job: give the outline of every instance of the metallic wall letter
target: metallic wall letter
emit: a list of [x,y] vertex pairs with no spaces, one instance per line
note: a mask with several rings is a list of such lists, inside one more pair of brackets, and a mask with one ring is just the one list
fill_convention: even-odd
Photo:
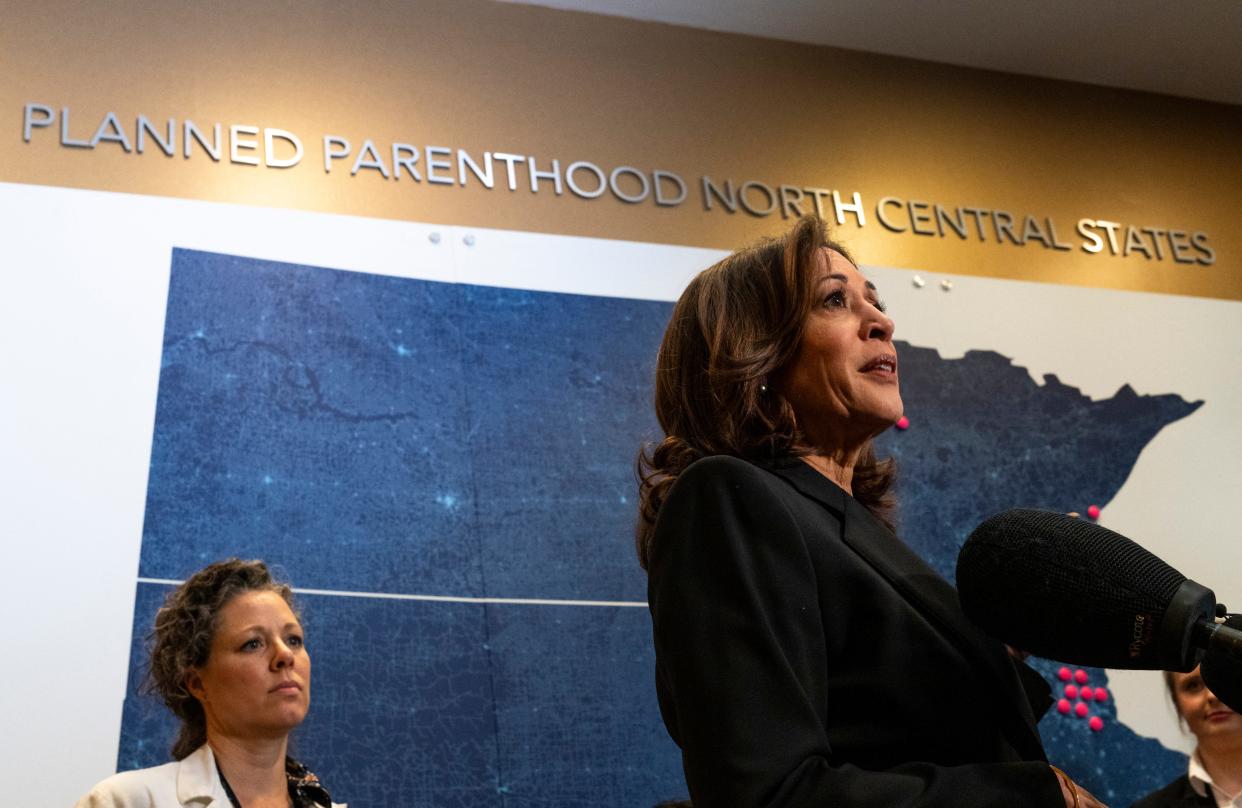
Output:
[[61,112],[61,124],[60,128],[61,136],[61,146],[84,148],[92,148],[92,144],[86,141],[70,139],[68,134],[70,118],[70,111],[68,107],[62,107]]
[[351,171],[351,176],[355,176],[361,168],[365,168],[379,171],[386,180],[390,178],[389,172],[372,141],[368,138],[359,150]]
[[[687,198],[687,186],[681,177],[674,173],[656,169],[652,173],[656,204],[662,206],[675,206],[681,204]],[[676,197],[668,197],[663,194],[662,183],[671,182],[677,187],[678,191]]]
[[453,178],[449,175],[440,175],[435,172],[439,170],[452,170],[452,165],[450,161],[435,159],[439,157],[447,157],[453,153],[451,149],[444,147],[426,146],[424,150],[427,179],[429,183],[451,185],[453,184]]
[[1190,254],[1190,245],[1187,240],[1187,234],[1183,231],[1178,231],[1170,230],[1168,236],[1172,251],[1174,261],[1180,263],[1196,263],[1196,259]]
[[552,168],[548,171],[539,171],[536,166],[536,161],[534,156],[528,157],[530,184],[532,193],[538,193],[538,181],[542,179],[549,179],[553,181],[554,193],[559,196],[563,193],[562,182],[559,170],[559,162],[556,158],[552,160]]
[[737,196],[731,180],[725,180],[725,187],[723,191],[714,184],[706,174],[702,179],[702,186],[705,210],[712,210],[712,197],[715,196],[725,207],[729,213],[736,213],[738,206]]
[[[638,203],[646,199],[650,194],[650,184],[645,174],[632,167],[626,166],[621,166],[614,169],[609,176],[609,185],[614,195],[623,201],[632,204]],[[618,179],[623,173],[634,177],[638,180],[641,190],[638,194],[628,194],[622,191],[618,183]]]
[[254,126],[236,125],[230,125],[230,156],[231,162],[256,166],[260,165],[258,155],[241,155],[238,150],[245,149],[257,151],[259,143],[255,140],[244,140],[239,136],[244,135],[254,136],[258,134],[259,128]]
[[1208,235],[1202,231],[1193,233],[1192,240],[1195,249],[1202,253],[1203,257],[1197,259],[1199,264],[1204,265],[1212,265],[1215,261],[1216,255],[1214,249],[1207,245]]
[[893,197],[884,197],[877,202],[876,213],[877,217],[883,226],[893,232],[903,232],[907,229],[890,221],[886,216],[884,210],[885,206],[895,206],[899,208],[904,208],[904,203],[899,198]]
[[801,204],[804,199],[804,194],[800,189],[793,186],[785,185],[780,185],[778,189],[780,198],[782,218],[789,218],[790,216],[799,217],[803,215]]
[[184,158],[188,159],[191,155],[191,143],[197,141],[202,148],[216,163],[222,159],[221,123],[215,123],[213,129],[213,142],[209,145],[205,140],[203,134],[192,121],[186,120],[183,125],[183,140]]
[[175,119],[169,118],[167,122],[167,134],[166,139],[162,138],[149,119],[144,115],[138,115],[136,126],[136,139],[135,149],[138,154],[144,153],[145,137],[148,133],[168,158],[174,156],[175,150],[175,136],[176,130]]
[[[759,217],[769,216],[777,207],[777,198],[774,190],[762,182],[754,181],[748,181],[741,186],[738,193],[738,199],[744,209],[752,215]],[[747,201],[747,190],[758,189],[767,199],[767,206],[763,208],[757,208]]]
[[[602,170],[594,164],[586,161],[577,161],[568,166],[565,176],[565,182],[573,193],[583,198],[596,198],[603,194],[607,188],[607,180]],[[574,176],[580,169],[585,170],[595,175],[597,186],[594,190],[588,191],[579,186]]]
[[524,162],[524,158],[520,155],[498,152],[492,154],[496,160],[500,160],[506,164],[508,187],[510,191],[515,191],[517,187],[515,172],[515,163],[519,161]]
[[866,224],[862,200],[859,192],[852,193],[852,203],[843,203],[837,190],[833,190],[832,194],[833,202],[837,223],[844,226],[846,212],[854,213],[857,218],[859,228]]
[[[304,152],[303,144],[297,136],[291,132],[275,128],[266,128],[264,132],[265,156],[265,163],[268,167],[285,168],[297,165],[302,159]],[[293,145],[295,154],[289,158],[275,158],[275,139],[281,139]]]
[[1098,233],[1088,229],[1095,227],[1095,220],[1084,218],[1078,221],[1076,228],[1079,234],[1085,239],[1089,240],[1090,243],[1085,242],[1081,245],[1083,251],[1094,254],[1099,253],[1103,250],[1104,244],[1103,240]]
[[1164,253],[1162,241],[1167,231],[1161,228],[1145,227],[1141,230],[1151,236],[1157,259],[1164,260]]
[[[930,225],[932,218],[929,212],[930,204],[922,201],[910,200],[906,203],[910,219],[910,228],[912,233],[930,236],[936,235],[936,231],[929,226],[925,229],[920,225]],[[839,222],[843,224],[843,218],[839,217]]]
[[112,112],[108,112],[100,123],[90,143],[91,148],[95,148],[100,141],[115,142],[120,144],[125,152],[130,152],[131,148],[128,137],[122,128],[116,115]]
[[967,230],[963,212],[960,207],[954,209],[955,217],[950,217],[946,209],[939,204],[935,204],[933,208],[936,219],[938,232],[942,238],[945,234],[945,225],[952,229],[960,239],[967,239]]
[[421,181],[421,176],[414,164],[419,160],[419,150],[414,146],[403,143],[393,143],[392,148],[393,179],[399,181],[402,167],[406,169],[415,181]]
[[351,143],[346,139],[329,135],[323,136],[324,167],[325,173],[331,173],[331,160],[346,158],[351,151]]
[[[37,127],[41,128],[48,127],[55,121],[55,111],[50,107],[38,104],[28,103],[24,106],[23,125],[24,142],[30,142],[32,128]],[[35,117],[35,112],[39,113],[39,117]]]
[[484,152],[484,158],[485,170],[474,161],[466,151],[458,148],[458,181],[461,186],[466,186],[466,169],[469,168],[476,178],[488,189],[494,188],[494,166],[491,152]]

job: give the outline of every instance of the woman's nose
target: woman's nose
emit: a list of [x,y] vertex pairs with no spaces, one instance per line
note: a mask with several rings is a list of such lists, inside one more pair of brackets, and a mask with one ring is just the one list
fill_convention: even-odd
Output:
[[864,321],[863,327],[864,331],[864,338],[869,339],[891,340],[895,327],[892,319],[882,312],[877,310],[871,317]]
[[294,655],[292,649],[283,641],[277,640],[273,646],[274,650],[272,661],[272,668],[279,669],[292,666],[294,661]]

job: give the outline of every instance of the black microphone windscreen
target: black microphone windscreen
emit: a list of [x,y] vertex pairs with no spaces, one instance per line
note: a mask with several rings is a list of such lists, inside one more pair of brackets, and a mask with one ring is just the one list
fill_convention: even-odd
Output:
[[1089,521],[1046,511],[1014,509],[985,520],[970,536],[958,556],[957,585],[963,609],[971,620],[994,637],[1033,654],[1076,664],[1116,668],[1157,669],[1161,667],[1159,628],[1172,600],[1187,578],[1131,540]]

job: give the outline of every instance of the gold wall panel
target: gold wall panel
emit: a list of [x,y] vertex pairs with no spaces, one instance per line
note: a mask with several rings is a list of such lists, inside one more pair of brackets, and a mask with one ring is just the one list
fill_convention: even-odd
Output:
[[[1089,286],[1242,299],[1242,108],[635,21],[474,0],[348,4],[90,2],[7,3],[0,36],[0,181],[105,190],[448,224],[728,248],[786,227],[779,212],[763,217],[702,206],[699,178],[829,189],[864,200],[865,227],[849,215],[837,233],[865,263]],[[387,179],[371,168],[350,177],[351,158],[369,138],[389,165],[393,143],[463,149],[478,162],[486,151],[536,157],[540,170],[585,159],[608,171],[620,166],[675,172],[690,186],[681,205],[628,204],[610,193],[587,200],[544,182],[531,194],[524,164],[517,168],[518,191],[509,191],[498,163],[496,188]],[[909,228],[910,201],[1010,213],[1019,235],[1029,214],[1051,244],[1046,219],[1069,249],[998,242],[989,213],[982,242],[971,225],[967,237],[890,232],[876,219],[876,204],[886,195],[901,200],[885,208]],[[208,133],[214,123],[285,129],[302,138],[305,157],[293,168],[269,168],[210,159],[201,147],[182,157],[181,127],[187,118]],[[1125,225],[1203,233],[1213,256],[1189,246],[1182,264],[1163,235],[1161,260],[1151,242],[1155,231],[1139,235],[1150,254],[1111,255],[1101,228],[1101,253],[1084,252],[1079,219],[1117,221],[1119,251],[1125,248]],[[92,149],[61,146],[59,110],[70,109],[69,138],[89,140],[109,111],[132,143],[138,114],[162,128],[170,117],[177,124],[177,155],[166,157],[148,136],[143,155],[104,139]],[[23,137],[23,107],[30,102],[56,108],[58,121]],[[354,152],[324,172],[321,139],[326,133],[350,140]]]

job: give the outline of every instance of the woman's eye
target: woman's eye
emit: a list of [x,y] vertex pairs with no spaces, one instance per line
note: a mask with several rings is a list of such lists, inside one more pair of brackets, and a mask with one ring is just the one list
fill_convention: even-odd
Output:
[[876,309],[882,313],[886,313],[888,306],[881,300],[877,299],[873,301],[873,305]]
[[253,650],[257,649],[261,646],[261,642],[258,638],[254,638],[245,642],[242,647],[242,650]]
[[830,308],[844,308],[846,305],[846,299],[843,291],[838,290],[831,293],[825,298],[824,305]]
[[292,648],[299,648],[303,646],[304,642],[302,637],[298,635],[291,635],[286,641],[287,645]]

